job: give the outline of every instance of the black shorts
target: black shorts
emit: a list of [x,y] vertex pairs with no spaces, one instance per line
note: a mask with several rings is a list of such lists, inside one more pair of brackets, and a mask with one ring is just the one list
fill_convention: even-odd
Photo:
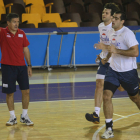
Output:
[[[116,90],[118,86],[119,88],[120,84],[121,84],[121,85],[127,92],[130,96],[134,96],[138,93],[139,89],[138,74],[136,69],[130,70],[131,71],[122,72],[118,72],[114,71],[111,67],[109,67],[105,77],[105,82],[108,82],[114,85],[115,85]],[[112,86],[111,88],[111,84],[109,87],[106,83],[104,86],[104,90],[105,89],[111,90]]]
[[26,65],[24,66],[17,66],[7,65],[1,64],[2,76],[2,92],[5,93],[12,93],[16,91],[16,81],[18,82],[20,89],[20,90],[24,90],[29,89],[29,82],[27,70],[27,66]]

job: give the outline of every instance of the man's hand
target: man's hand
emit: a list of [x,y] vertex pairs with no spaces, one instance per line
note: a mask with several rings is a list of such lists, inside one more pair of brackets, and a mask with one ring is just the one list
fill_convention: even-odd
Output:
[[32,75],[32,70],[31,66],[28,66],[27,72],[28,70],[28,76],[31,77]]
[[98,60],[102,60],[101,59],[100,55],[97,55],[97,57],[95,61],[96,63]]
[[107,58],[103,58],[101,61],[104,66],[107,62],[109,60]]
[[113,53],[117,53],[117,51],[116,47],[112,44],[110,44],[112,45],[107,47],[108,52]]
[[103,50],[108,49],[105,47],[107,46],[100,42],[96,43],[98,44],[94,44],[94,48],[97,50]]

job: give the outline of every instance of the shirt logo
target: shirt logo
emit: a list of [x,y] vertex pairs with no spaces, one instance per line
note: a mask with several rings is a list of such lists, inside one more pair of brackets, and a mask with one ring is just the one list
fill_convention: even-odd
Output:
[[100,37],[100,39],[104,42],[108,42],[109,40],[109,39],[104,32]]
[[18,38],[19,37],[23,38],[23,34],[18,34]]
[[112,40],[112,43],[115,43],[116,41],[116,39],[114,37]]
[[8,84],[4,84],[3,82],[3,87],[8,88]]
[[110,44],[112,44],[116,46],[116,48],[122,48],[120,46],[120,42],[117,42],[115,38],[113,38],[110,42]]
[[8,34],[7,33],[7,37],[11,38],[12,37]]

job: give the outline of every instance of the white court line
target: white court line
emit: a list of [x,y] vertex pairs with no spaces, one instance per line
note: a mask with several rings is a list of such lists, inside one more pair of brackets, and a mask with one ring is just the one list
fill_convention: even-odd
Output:
[[[46,102],[52,102],[65,101],[75,101],[88,100],[95,100],[93,99],[74,99],[76,100],[70,99],[72,100],[61,100],[47,101],[32,101],[28,103],[33,103]],[[119,99],[130,98],[128,97],[122,97],[118,98],[112,98],[115,99]],[[17,104],[22,102],[16,102],[13,104]],[[1,104],[7,104],[5,103],[0,103]]]
[[123,118],[128,118],[128,117],[117,114],[114,113],[112,114]]
[[[94,134],[92,138],[92,140],[96,140],[97,135],[100,131],[101,130],[106,126],[104,125],[100,127]],[[126,116],[125,117],[129,117],[135,115],[140,114],[140,112],[138,113],[137,113]],[[124,119],[124,117],[123,118],[119,118],[113,121],[114,122],[118,121],[122,119]]]

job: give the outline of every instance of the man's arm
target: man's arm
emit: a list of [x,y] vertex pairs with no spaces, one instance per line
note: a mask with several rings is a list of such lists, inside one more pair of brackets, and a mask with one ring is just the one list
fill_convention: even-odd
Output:
[[23,50],[26,61],[28,65],[31,65],[30,57],[30,53],[28,47],[24,47]]
[[139,53],[138,45],[136,45],[131,47],[127,50],[117,49],[113,44],[109,45],[106,45],[102,43],[98,43],[100,44],[95,44],[94,47],[98,50],[105,50],[105,48],[108,52],[122,55],[132,57],[138,57]]
[[98,60],[101,60],[100,54],[98,54],[96,60],[95,58],[95,62],[98,62]]
[[107,50],[108,45],[103,44],[102,42],[98,42],[98,44],[94,44],[94,48],[97,50]]
[[112,53],[109,52],[106,57],[107,58],[103,58],[101,61],[103,65],[107,63],[112,54]]
[[[97,43],[99,44],[95,44],[94,47],[95,49],[100,50],[108,50],[109,45],[106,45],[100,42]],[[107,62],[111,56],[113,54],[110,52],[109,51],[106,57],[107,58],[102,59],[101,61],[104,66],[105,62],[106,64]]]
[[113,53],[109,52],[108,53],[105,59],[108,61],[112,54]]
[[28,66],[28,74],[30,78],[32,75],[32,70],[30,58],[30,54],[29,49],[28,47],[24,47],[23,50],[24,54],[27,64],[31,66]]
[[122,55],[132,57],[138,57],[139,53],[138,45],[133,46],[128,49],[129,50],[124,50],[118,49],[113,45],[107,47],[108,49],[107,48],[108,52],[109,52]]

